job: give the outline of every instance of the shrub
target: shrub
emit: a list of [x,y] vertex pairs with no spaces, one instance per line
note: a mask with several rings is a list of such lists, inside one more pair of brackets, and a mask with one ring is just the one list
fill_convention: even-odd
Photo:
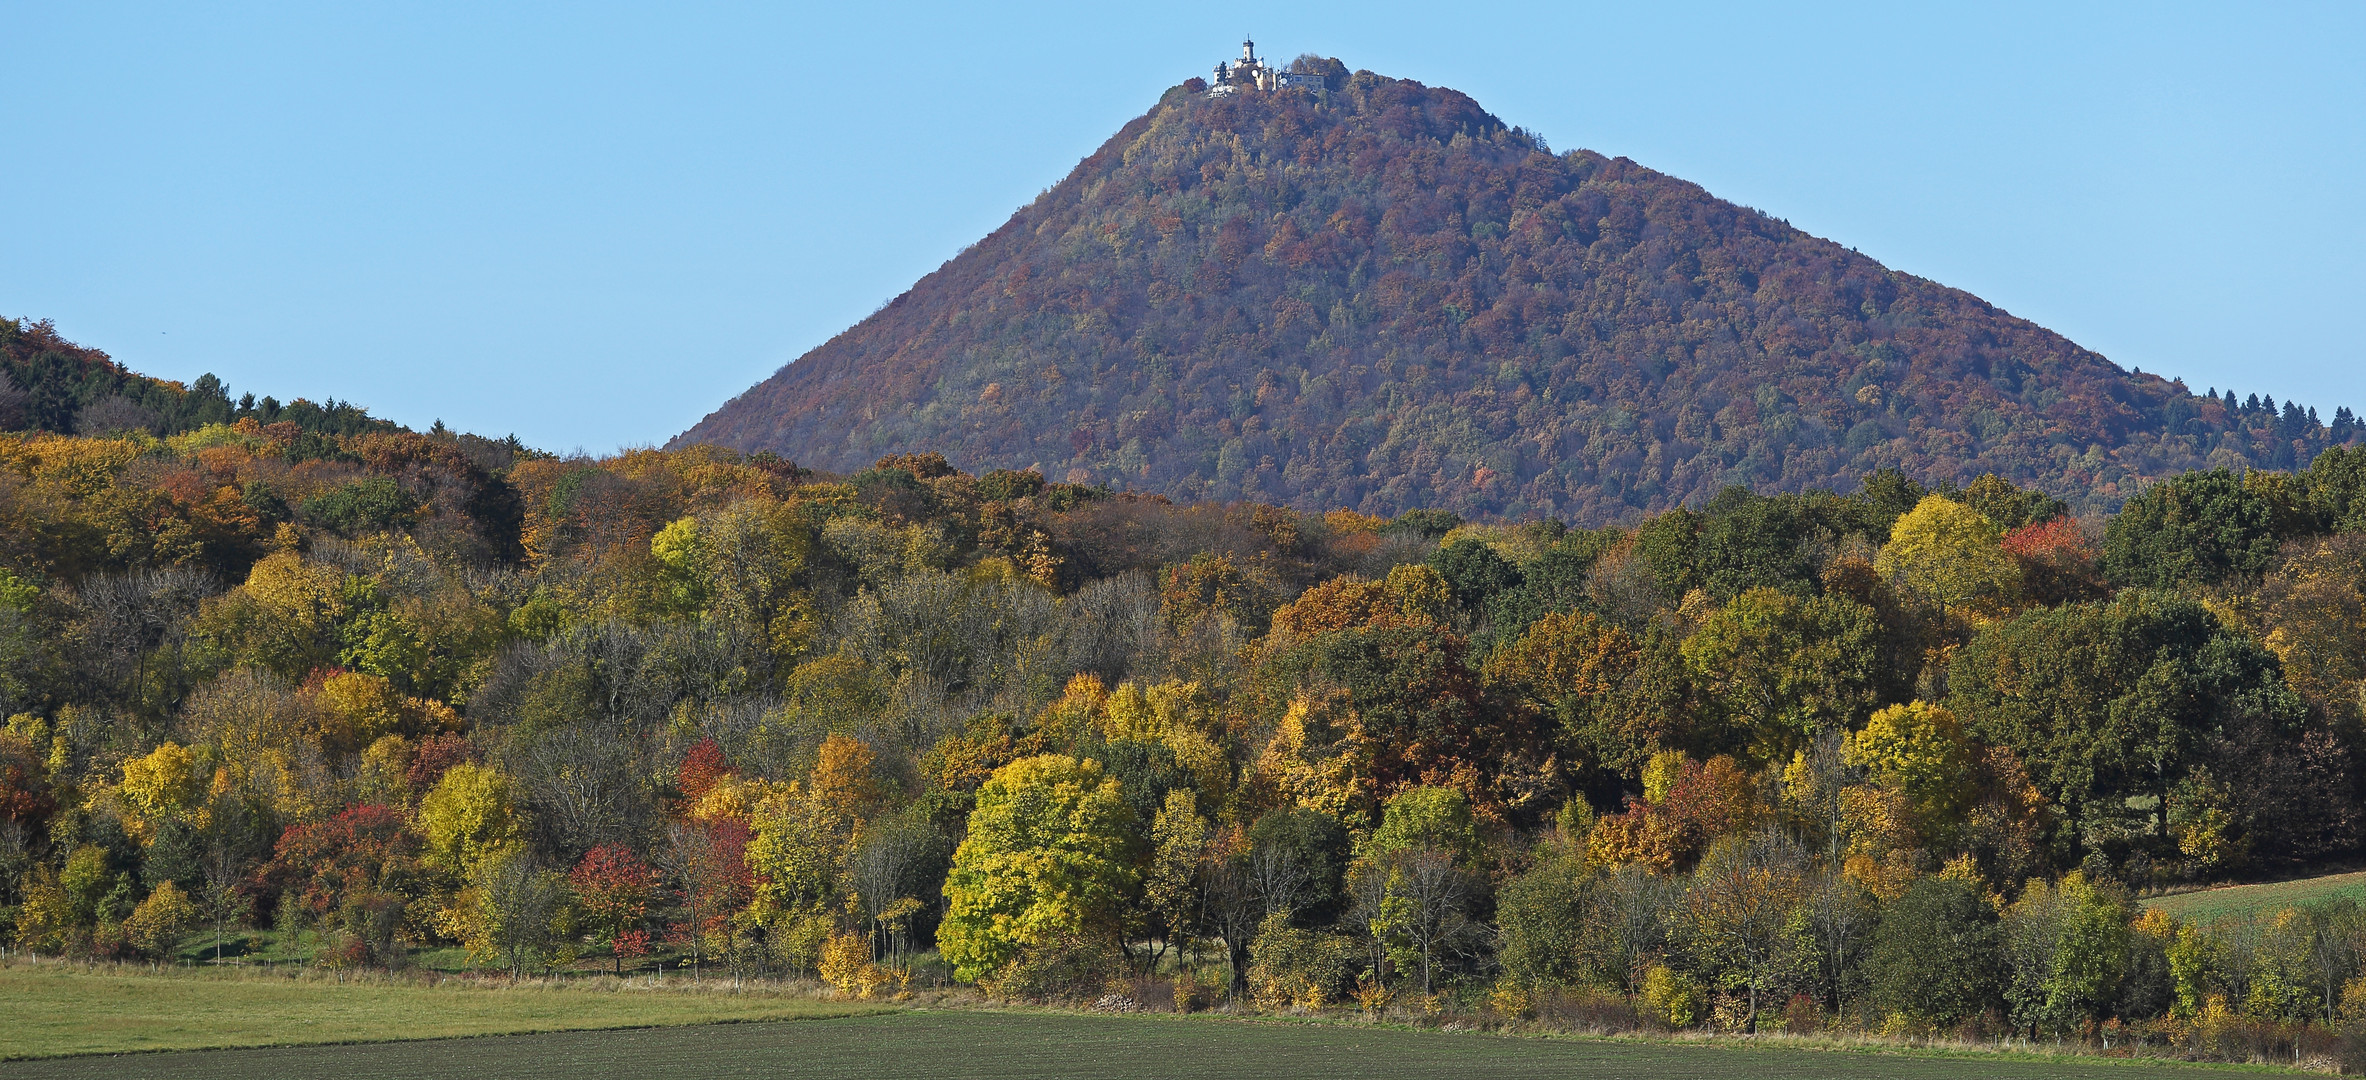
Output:
[[869,999],[891,976],[873,962],[873,945],[868,936],[850,932],[831,933],[822,949],[818,967],[821,977],[840,992],[862,999]]
[[1602,1033],[1632,1032],[1644,1027],[1645,1019],[1634,1003],[1622,996],[1594,988],[1563,991],[1551,990],[1534,995],[1533,1007],[1540,1020],[1561,1028]]
[[1352,996],[1362,956],[1361,945],[1347,936],[1294,928],[1277,917],[1269,918],[1250,946],[1251,964],[1248,974],[1250,984],[1261,1003],[1271,1007],[1293,1004],[1309,1008],[1322,1008]]
[[1691,1027],[1703,1018],[1707,1009],[1707,996],[1700,984],[1689,976],[1674,971],[1664,965],[1654,965],[1646,973],[1643,985],[1643,998],[1654,1012],[1672,1026],[1678,1028]]
[[1028,947],[992,977],[980,983],[991,992],[1010,999],[1038,1001],[1068,1001],[1099,996],[1110,981],[1124,973],[1124,957],[1108,941],[1099,938],[1067,937]]
[[197,910],[185,893],[168,880],[155,889],[124,921],[123,929],[129,945],[139,955],[153,959],[164,957],[197,919]]

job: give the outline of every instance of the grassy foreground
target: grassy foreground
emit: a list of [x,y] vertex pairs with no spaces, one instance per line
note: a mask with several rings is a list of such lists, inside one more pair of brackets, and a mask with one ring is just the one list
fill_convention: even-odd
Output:
[[61,1059],[10,1064],[4,1073],[27,1080],[168,1077],[196,1080],[332,1080],[593,1075],[649,1078],[794,1077],[804,1080],[1059,1078],[1114,1077],[1166,1080],[1254,1077],[1497,1080],[1583,1080],[1667,1076],[1720,1080],[1891,1080],[2133,1080],[2136,1076],[2222,1074],[2226,1069],[2158,1062],[1855,1052],[1656,1041],[1514,1037],[1327,1024],[1258,1023],[1220,1019],[961,1010],[908,1012],[815,1022],[575,1032],[482,1039]]
[[2143,902],[2147,908],[2157,908],[2184,920],[2208,922],[2224,918],[2248,919],[2266,915],[2287,907],[2297,907],[2345,894],[2366,901],[2366,871],[2356,871],[2280,882],[2217,887],[2150,898]]
[[94,972],[69,966],[13,964],[0,969],[0,1060],[94,1053],[446,1038],[497,1034],[849,1016],[884,1011],[887,1005],[822,1001],[763,990],[740,992],[609,985],[605,988],[511,987],[455,980],[442,985],[366,980],[341,984],[315,976],[303,979],[209,972],[151,975]]

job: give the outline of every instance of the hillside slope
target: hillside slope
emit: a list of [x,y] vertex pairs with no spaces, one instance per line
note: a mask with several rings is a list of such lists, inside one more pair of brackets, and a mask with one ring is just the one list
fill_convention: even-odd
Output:
[[1870,470],[1895,465],[1926,481],[1964,481],[1987,471],[2050,491],[2082,509],[2111,508],[2150,478],[2214,464],[2289,466],[2360,432],[2345,410],[2330,427],[2294,407],[2196,395],[2180,383],[2127,371],[2049,330],[1631,162],[1582,151],[1559,154],[1453,91],[1361,72],[1331,78],[1332,88],[1209,96],[1194,81],[1176,88],[1010,221],[876,313],[742,394],[673,441],[773,451],[811,467],[850,472],[886,454],[938,450],[967,469],[1038,467],[1051,478],[1169,494],[1390,513],[1417,506],[1600,523],[1699,499],[1730,483],[1766,490],[1847,489]]

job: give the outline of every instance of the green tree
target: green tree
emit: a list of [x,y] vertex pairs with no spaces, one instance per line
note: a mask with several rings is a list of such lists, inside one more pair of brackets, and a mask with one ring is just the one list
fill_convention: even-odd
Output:
[[1439,951],[1454,944],[1473,927],[1468,912],[1479,896],[1479,883],[1470,862],[1481,851],[1476,823],[1465,795],[1454,789],[1419,785],[1405,790],[1385,804],[1382,823],[1359,847],[1356,874],[1381,885],[1377,897],[1357,897],[1361,901],[1378,900],[1378,910],[1364,921],[1390,939],[1399,967],[1418,966],[1424,994],[1434,989]]
[[2012,1020],[2035,1036],[2040,1029],[2064,1032],[2104,1017],[2118,1000],[2121,982],[2131,951],[2130,912],[2125,902],[2073,871],[2057,885],[2033,880],[2002,918],[2001,939],[2006,980],[2004,995]]
[[1454,602],[1466,612],[1476,613],[1484,610],[1488,601],[1498,594],[1520,586],[1525,581],[1522,572],[1482,540],[1466,537],[1440,547],[1427,559],[1427,565],[1442,577],[1451,591]]
[[1725,488],[1703,506],[1694,548],[1701,585],[1713,599],[1728,600],[1754,588],[1768,588],[1801,594],[1811,589],[1815,572],[1808,545],[1818,535],[1820,523],[1810,500],[1798,495],[1759,496],[1736,484]]
[[1815,575],[1810,543],[1827,529],[1812,501],[1798,495],[1760,496],[1737,484],[1724,488],[1697,512],[1675,509],[1646,522],[1636,535],[1638,553],[1647,561],[1660,588],[1670,597],[1679,597],[1693,589],[1704,589],[1714,600],[1728,600],[1754,588],[1771,588],[1803,595],[1812,590]]
[[404,528],[416,521],[420,507],[419,501],[389,477],[368,477],[349,483],[330,492],[304,501],[301,510],[307,520],[349,537]]
[[1338,894],[1348,840],[1337,820],[1319,812],[1297,807],[1285,807],[1264,813],[1250,828],[1247,873],[1269,919],[1277,917],[1287,920],[1327,907]]
[[1993,473],[1983,475],[1953,495],[1958,501],[1987,518],[2003,531],[2009,531],[2050,520],[2066,512],[2067,504],[2038,490],[2021,489]]
[[1504,884],[1497,896],[1496,920],[1499,932],[1497,958],[1508,973],[1525,985],[1574,985],[1584,982],[1590,974],[1584,962],[1590,902],[1595,891],[1596,876],[1577,845],[1555,844],[1543,851],[1534,866]]
[[[2230,632],[2199,601],[2170,594],[2128,590],[2109,603],[2074,604],[2028,612],[1984,629],[1951,663],[1949,706],[1975,738],[2014,750],[2043,794],[2085,822],[2124,812],[2130,796],[2150,797],[2153,835],[2168,836],[2172,795],[2196,765],[2206,762],[2222,781],[2243,769],[2252,789],[2241,796],[2254,801],[2292,781],[2256,765],[2302,738],[2309,715],[2305,704],[2282,682],[2275,657],[2246,635]],[[2305,801],[2278,814],[2284,821],[2249,821],[2301,836],[2318,827],[2319,810]]]
[[696,517],[686,517],[670,523],[656,533],[650,543],[651,553],[659,568],[660,602],[666,613],[680,615],[694,614],[703,610],[708,602],[709,586],[707,569],[708,553]]
[[1868,957],[1874,1002],[1881,1008],[1926,1023],[1948,1027],[1981,1013],[1997,1001],[2000,995],[1998,916],[1977,883],[1956,877],[1936,876],[1918,880],[1885,912]]
[[1792,748],[1819,733],[1846,729],[1873,704],[1881,625],[1872,610],[1845,597],[1829,595],[1805,599],[1772,588],[1750,588],[1703,621],[1681,648],[1692,674],[1735,731],[1746,734],[1756,752],[1772,761],[1787,758]]
[[969,982],[995,973],[1028,949],[1068,939],[1109,935],[1114,931],[1120,904],[1137,882],[1128,857],[1134,820],[1117,782],[1105,778],[1099,763],[1056,754],[1018,760],[998,770],[981,788],[943,889],[949,909],[938,931],[939,946],[958,977]]
[[2278,544],[2275,506],[2224,468],[2178,476],[2154,485],[2132,499],[2106,525],[2102,568],[2108,580],[2119,586],[2168,587],[2187,583],[2213,584],[2234,576],[2254,577],[2270,569]]
[[500,960],[513,979],[522,976],[527,966],[548,957],[561,932],[557,923],[568,897],[565,876],[543,868],[521,847],[512,846],[486,853],[476,863],[463,899],[470,906],[463,939],[475,957]]

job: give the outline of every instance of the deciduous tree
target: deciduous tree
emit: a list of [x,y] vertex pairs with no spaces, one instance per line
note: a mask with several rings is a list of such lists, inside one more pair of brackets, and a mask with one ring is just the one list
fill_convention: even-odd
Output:
[[996,972],[1029,947],[1047,944],[1062,936],[1090,937],[1111,935],[1120,902],[1137,881],[1126,857],[1134,821],[1116,782],[1105,779],[1098,762],[1044,754],[1006,765],[982,786],[944,887],[949,910],[938,932],[940,947],[960,978],[972,981]]
[[631,848],[620,844],[608,844],[593,848],[570,872],[567,880],[586,924],[597,934],[599,943],[610,947],[615,957],[617,976],[622,977],[627,938],[642,928],[657,876]]

